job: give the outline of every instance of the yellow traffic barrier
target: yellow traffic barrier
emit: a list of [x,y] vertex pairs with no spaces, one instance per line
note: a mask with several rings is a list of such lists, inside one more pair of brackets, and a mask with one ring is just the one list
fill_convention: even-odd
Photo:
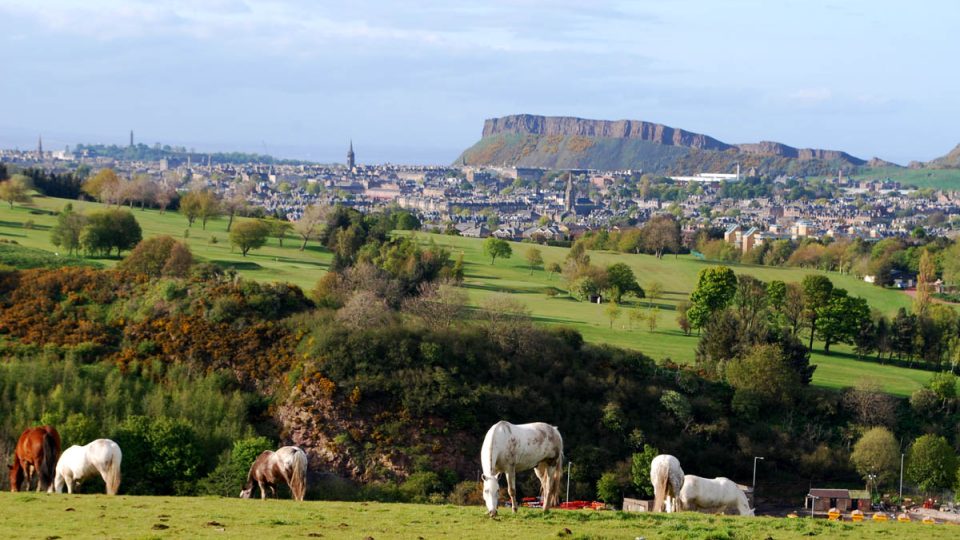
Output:
[[889,520],[889,518],[886,513],[881,512],[877,512],[872,516],[872,520],[874,521],[881,522],[885,522]]
[[855,522],[862,522],[864,518],[864,515],[862,511],[858,510],[855,510],[851,512],[851,520]]
[[933,518],[928,516],[923,518],[922,523],[925,524],[936,524],[936,520]]
[[903,523],[912,521],[908,515],[904,513],[902,513],[897,516],[897,521]]

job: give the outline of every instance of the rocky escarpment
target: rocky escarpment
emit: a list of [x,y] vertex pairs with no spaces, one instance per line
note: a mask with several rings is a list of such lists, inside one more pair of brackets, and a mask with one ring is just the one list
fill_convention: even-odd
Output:
[[548,136],[566,136],[600,138],[637,139],[661,144],[720,151],[730,149],[732,146],[705,135],[650,122],[630,120],[621,120],[613,121],[584,119],[572,117],[549,117],[524,114],[485,120],[483,137],[501,134],[508,134]]
[[925,164],[926,167],[931,168],[960,168],[960,144],[959,144],[947,154],[939,158],[930,161]]
[[792,147],[778,142],[764,141],[758,143],[730,144],[706,135],[660,124],[636,120],[605,121],[568,117],[554,117],[520,114],[485,120],[481,140],[462,154],[456,163],[483,166],[521,166],[555,168],[638,169],[666,174],[702,172],[701,166],[720,167],[716,170],[728,170],[739,165],[755,168],[762,173],[823,174],[838,169],[864,166],[866,161],[842,151]]

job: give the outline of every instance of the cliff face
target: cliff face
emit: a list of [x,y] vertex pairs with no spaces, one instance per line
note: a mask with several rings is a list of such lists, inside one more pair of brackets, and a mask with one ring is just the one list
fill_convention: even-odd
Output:
[[485,120],[482,137],[486,137],[499,134],[508,134],[550,136],[576,136],[580,137],[637,139],[660,144],[721,151],[732,147],[708,136],[645,121],[623,120],[613,121],[584,119],[572,117],[548,117],[523,114]]
[[521,166],[556,168],[637,169],[663,173],[690,173],[703,171],[695,168],[708,164],[725,169],[741,164],[759,168],[762,173],[783,172],[793,174],[818,174],[841,167],[862,166],[868,162],[840,151],[804,148],[800,149],[772,141],[734,145],[723,142],[709,136],[655,123],[632,120],[605,121],[568,117],[550,117],[523,114],[485,120],[481,140],[462,154],[457,163],[465,162],[470,165]]
[[956,147],[947,154],[941,157],[926,163],[926,166],[930,168],[956,168],[960,167],[960,143]]

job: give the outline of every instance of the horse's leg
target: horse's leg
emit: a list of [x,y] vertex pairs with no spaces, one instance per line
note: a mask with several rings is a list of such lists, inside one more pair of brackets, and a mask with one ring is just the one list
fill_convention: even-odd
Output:
[[516,473],[515,468],[510,467],[505,473],[507,481],[508,489],[508,493],[510,497],[512,510],[514,513],[518,513],[518,508],[515,489],[515,477]]
[[258,480],[258,484],[260,491],[261,495],[261,499],[264,500],[266,499],[266,490],[263,482]]
[[551,491],[550,474],[550,468],[545,462],[541,462],[535,469],[535,473],[540,481],[541,485],[542,509],[546,510],[548,508]]

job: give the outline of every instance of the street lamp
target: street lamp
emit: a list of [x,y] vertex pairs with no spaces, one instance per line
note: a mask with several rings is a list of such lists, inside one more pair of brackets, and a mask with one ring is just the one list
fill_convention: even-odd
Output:
[[903,452],[901,455],[900,473],[899,496],[899,505],[903,505],[902,489],[903,487],[903,474],[904,458],[905,454]]
[[755,456],[754,458],[753,467],[753,476],[752,487],[755,492],[757,460],[764,460],[764,457],[759,457]]

